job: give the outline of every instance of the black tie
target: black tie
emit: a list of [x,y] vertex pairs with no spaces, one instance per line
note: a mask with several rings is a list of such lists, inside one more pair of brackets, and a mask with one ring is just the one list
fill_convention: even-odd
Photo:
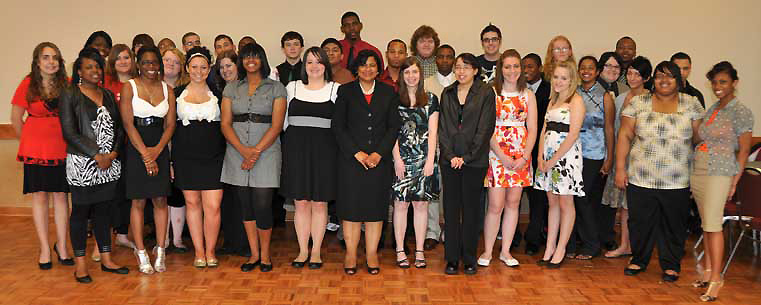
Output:
[[352,45],[349,50],[349,52],[347,60],[347,68],[350,68],[354,58],[353,59],[354,46]]

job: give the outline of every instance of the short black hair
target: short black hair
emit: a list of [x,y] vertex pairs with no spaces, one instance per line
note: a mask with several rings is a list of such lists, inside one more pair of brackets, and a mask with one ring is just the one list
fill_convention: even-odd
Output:
[[370,57],[374,58],[378,66],[378,71],[379,73],[384,70],[380,56],[372,50],[366,49],[359,52],[356,58],[353,62],[350,69],[354,76],[357,76],[358,70],[359,67],[365,65],[367,61]]
[[451,50],[453,54],[457,54],[456,53],[454,49],[451,45],[447,44],[440,45],[436,52],[438,53],[439,50],[444,49],[449,49]]
[[461,53],[456,57],[455,61],[455,63],[457,59],[461,59],[464,63],[470,65],[476,70],[476,74],[473,78],[478,78],[480,75],[481,71],[481,67],[476,57],[476,56],[471,53]]
[[[79,52],[78,57],[75,61],[73,65],[73,69],[72,73],[71,84],[75,85],[79,83],[80,81],[79,71],[81,67],[83,59],[90,59],[96,61],[102,73],[104,70],[105,62],[103,57],[102,57],[97,49],[89,47],[85,47]],[[104,78],[102,76],[99,83],[102,83]]]
[[136,64],[138,67],[141,60],[146,53],[154,53],[158,60],[160,69],[159,70],[162,77],[163,77],[164,73],[164,67],[162,58],[160,50],[154,45],[149,45],[141,47],[136,56]]
[[[599,64],[599,63],[596,57],[590,55],[586,55],[579,59],[577,68],[580,69],[581,65],[582,62],[586,60],[592,60],[594,63],[595,68],[597,71]],[[599,73],[599,70],[598,71]]]
[[304,40],[301,34],[297,32],[293,31],[288,31],[282,36],[281,41],[281,48],[285,47],[284,46],[284,43],[289,40],[294,40],[294,39],[299,41],[302,47],[304,46]]
[[538,66],[542,66],[542,61],[540,56],[535,53],[529,53],[523,57],[523,60],[528,59],[530,59],[534,60],[537,65]]
[[490,23],[489,25],[488,25],[481,31],[480,38],[483,39],[483,35],[486,33],[491,32],[496,32],[499,38],[501,39],[502,37],[501,30],[496,26]]
[[731,63],[727,61],[723,61],[714,65],[710,71],[705,75],[710,82],[717,75],[721,73],[727,73],[732,80],[738,80],[738,73]]
[[618,46],[623,40],[628,39],[635,43],[635,47],[636,45],[636,41],[632,38],[629,36],[624,36],[618,39],[616,43],[616,47],[618,47]]
[[361,22],[360,18],[356,12],[350,11],[346,11],[341,17],[340,21],[343,23],[343,20],[349,17],[353,17],[357,18],[358,22],[362,23]]
[[644,78],[646,78],[651,75],[652,71],[652,65],[649,59],[645,57],[641,56],[638,56],[633,59],[631,65],[630,63],[629,68],[632,68],[638,71],[640,75]]
[[205,47],[201,46],[194,46],[186,53],[184,67],[187,68],[193,56],[196,55],[195,57],[199,56],[195,54],[200,54],[200,56],[204,57],[209,65],[210,66],[212,65],[211,58],[211,54],[209,50]]
[[253,37],[249,36],[246,36],[242,37],[239,41],[239,43],[244,40],[247,39],[251,39],[255,44],[256,42],[256,41]]
[[271,73],[271,69],[267,59],[266,53],[262,46],[257,43],[252,43],[246,45],[242,48],[238,57],[237,63],[238,69],[239,79],[244,79],[247,73],[243,64],[243,59],[247,57],[252,57],[259,58],[261,62],[260,74],[263,79],[268,77]]
[[683,86],[683,82],[680,71],[679,67],[674,63],[670,61],[661,61],[656,67],[653,72],[652,78],[655,79],[655,74],[659,72],[664,73],[669,73],[676,79],[677,89],[681,92]]
[[341,44],[337,39],[333,38],[327,38],[321,43],[320,48],[324,48],[327,44],[335,44],[338,46],[342,53],[343,53],[343,48]]
[[[611,51],[607,51],[609,52],[604,52],[600,57],[597,68],[598,72],[601,72],[604,68],[604,67],[608,60],[612,57],[619,65],[619,66],[623,63],[623,59],[621,57],[618,53]],[[619,71],[619,76],[626,73],[626,71]],[[649,71],[648,73],[644,75],[650,75]]]
[[392,40],[388,42],[387,46],[387,50],[389,49],[391,44],[395,42],[402,43],[404,46],[406,50],[407,48],[407,44],[403,41],[402,40],[397,38],[398,39],[392,39]]
[[332,80],[332,72],[331,65],[328,58],[327,53],[320,47],[313,46],[306,50],[303,55],[302,61],[301,76],[301,80],[305,85],[308,84],[308,78],[306,70],[307,56],[311,54],[318,58],[318,62],[325,67],[324,76],[324,80],[328,82]]
[[692,63],[689,55],[683,52],[677,52],[671,56],[670,61],[678,60],[679,59],[684,60],[684,59],[688,60],[690,64]]
[[153,38],[149,35],[145,33],[143,33],[135,36],[132,41],[132,47],[133,53],[136,46],[136,45],[140,44],[143,46],[155,46],[155,44]]
[[105,40],[107,45],[109,49],[112,48],[112,39],[109,34],[108,34],[104,31],[100,30],[102,31],[97,31],[92,33],[88,38],[85,43],[84,47],[88,47],[91,44],[99,37],[103,38]]
[[231,37],[225,34],[220,34],[215,37],[214,42],[215,43],[220,40],[224,39],[228,39],[232,45],[234,42]]
[[185,39],[190,36],[198,36],[200,39],[200,37],[201,36],[194,32],[188,32],[184,34],[181,39],[181,44],[184,45],[185,43]]

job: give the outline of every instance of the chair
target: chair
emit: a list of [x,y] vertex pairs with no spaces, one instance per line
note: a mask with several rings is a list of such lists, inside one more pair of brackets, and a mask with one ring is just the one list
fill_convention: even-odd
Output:
[[[725,203],[724,216],[722,220],[722,226],[727,227],[728,231],[728,237],[727,242],[730,246],[734,243],[732,237],[734,235],[733,230],[733,226],[728,224],[729,221],[735,222],[739,221],[740,218],[738,210],[737,199],[736,193],[732,198]],[[695,244],[693,248],[693,253],[696,260],[696,264],[699,271],[701,267],[700,262],[704,255],[705,251],[697,252],[704,238],[702,233]]]
[[[761,243],[761,239],[757,235],[757,231],[761,230],[761,202],[758,201],[761,197],[761,169],[755,168],[746,168],[736,188],[737,204],[739,219],[738,224],[741,231],[721,274],[725,274],[730,264],[736,253],[738,246],[744,237],[751,239],[754,244],[754,254],[757,254],[758,250],[757,246]],[[747,235],[747,231],[752,231],[752,235]]]

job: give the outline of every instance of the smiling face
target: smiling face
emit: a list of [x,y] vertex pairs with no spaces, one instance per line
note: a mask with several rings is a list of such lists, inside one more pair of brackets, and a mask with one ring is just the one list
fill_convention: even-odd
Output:
[[345,39],[355,41],[360,39],[360,33],[362,29],[362,24],[357,17],[353,16],[349,16],[341,20],[341,32],[345,34]]
[[236,64],[232,62],[230,58],[225,58],[220,61],[220,73],[222,77],[226,82],[230,82],[238,79],[238,72]]
[[627,70],[626,78],[627,76],[627,82],[631,89],[638,89],[642,88],[642,87],[647,80],[647,79],[643,78],[639,72],[639,71],[631,67]]
[[481,38],[482,47],[485,54],[493,56],[498,55],[501,44],[501,39],[498,34],[499,33],[493,32],[485,32]]
[[340,46],[334,43],[327,43],[323,48],[323,49],[326,53],[328,56],[329,61],[331,65],[336,65],[340,64],[343,55]]
[[288,59],[295,60],[296,60],[300,57],[303,47],[299,39],[292,39],[284,42],[283,51],[285,55]]
[[621,67],[615,58],[611,56],[604,64],[603,70],[600,74],[601,78],[607,83],[611,83],[617,80],[621,71]]
[[160,64],[158,56],[152,52],[147,52],[142,55],[142,57],[138,63],[138,67],[140,72],[140,75],[150,80],[158,80],[160,72]]
[[504,82],[512,84],[517,84],[518,80],[520,77],[522,72],[521,63],[520,59],[515,57],[510,56],[503,59],[502,72],[504,78]]
[[173,52],[169,51],[164,54],[163,58],[164,70],[166,78],[173,78],[177,77],[181,72],[182,63],[180,62],[180,58]]
[[60,67],[59,61],[60,55],[56,51],[56,50],[50,47],[45,47],[40,53],[39,57],[37,59],[37,65],[42,75],[52,76],[59,71]]
[[370,82],[374,80],[378,74],[378,64],[374,57],[368,57],[364,64],[359,66],[357,73],[360,80],[366,82]]
[[216,56],[220,56],[224,51],[235,51],[235,46],[232,42],[232,41],[226,38],[221,38],[214,43],[214,47]]
[[[419,83],[421,77],[420,68],[416,65],[412,65],[408,67],[403,71],[403,77],[405,84],[409,87],[417,87]],[[414,90],[410,90],[410,92],[414,92]]]
[[738,82],[738,80],[733,80],[728,73],[724,72],[720,72],[715,75],[711,81],[711,86],[712,90],[717,97],[717,98],[722,99],[733,96]]
[[655,91],[658,95],[663,96],[667,96],[671,95],[676,94],[678,90],[678,86],[675,78],[668,69],[664,69],[664,71],[657,71],[655,74]]
[[533,83],[540,79],[541,76],[542,66],[539,66],[535,60],[531,58],[526,58],[522,60],[522,69],[528,82]]
[[403,43],[397,41],[390,44],[386,53],[387,60],[390,67],[399,68],[402,64],[404,60],[407,56],[407,52],[406,47]]
[[201,83],[205,82],[209,74],[210,70],[209,62],[202,56],[194,56],[190,61],[186,69],[189,75],[191,82],[197,83]]
[[635,56],[636,58],[636,45],[633,40],[628,38],[624,38],[619,41],[616,46],[616,53],[621,57],[623,61],[627,63],[632,61]]
[[326,67],[320,62],[318,57],[313,53],[309,52],[306,57],[305,68],[307,75],[308,79],[324,79],[325,75]]
[[191,35],[186,37],[183,40],[183,46],[184,52],[187,52],[192,48],[196,46],[201,46],[201,44],[200,37],[196,35]]
[[453,50],[449,48],[439,48],[437,51],[436,60],[435,60],[438,70],[440,74],[445,76],[449,75],[452,71],[455,60],[455,55]]
[[261,60],[259,57],[251,56],[247,56],[242,59],[242,62],[245,70],[248,74],[259,73],[259,72],[261,68]]
[[101,81],[103,72],[102,70],[96,61],[88,58],[83,58],[81,62],[78,74],[83,84],[93,85],[97,85]]
[[573,54],[573,50],[571,48],[570,44],[564,39],[556,39],[552,44],[553,58],[555,62],[560,62],[568,60]]
[[455,76],[459,83],[462,84],[467,85],[472,83],[474,78],[478,74],[478,69],[474,68],[473,66],[469,64],[464,62],[463,58],[458,58],[455,62],[454,70]]
[[124,74],[128,74],[132,68],[133,62],[131,57],[129,51],[126,50],[119,53],[115,62],[115,63],[114,67],[118,74],[119,73]]
[[590,59],[584,59],[579,65],[579,74],[583,84],[590,84],[596,82],[598,75],[596,64],[596,62]]
[[419,56],[423,58],[429,58],[434,55],[435,47],[435,40],[431,37],[420,37],[416,43],[416,48]]
[[560,93],[564,92],[569,89],[571,81],[571,73],[568,68],[562,67],[556,67],[553,72],[552,87],[556,93]]

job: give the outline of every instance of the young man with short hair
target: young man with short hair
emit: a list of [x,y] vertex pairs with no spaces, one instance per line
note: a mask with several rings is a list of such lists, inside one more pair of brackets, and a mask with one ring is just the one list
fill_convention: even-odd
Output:
[[362,40],[360,34],[363,28],[363,26],[357,13],[350,11],[343,14],[340,20],[341,24],[340,31],[346,35],[344,39],[340,41],[344,55],[341,63],[343,67],[350,69],[351,65],[356,58],[359,52],[366,49],[372,50],[380,57],[381,61],[378,67],[380,71],[384,66],[382,53],[374,46]]
[[675,64],[679,67],[682,80],[683,81],[682,86],[681,92],[685,93],[691,96],[697,97],[701,105],[705,108],[704,98],[701,92],[697,89],[691,85],[687,79],[691,72],[691,59],[689,55],[683,52],[678,52],[671,56],[670,61]]
[[616,44],[616,48],[615,52],[621,57],[622,61],[620,64],[622,73],[617,81],[617,83],[619,90],[619,95],[629,90],[626,78],[627,71],[629,66],[637,54],[636,49],[636,43],[632,38],[628,36],[624,36],[619,39]]
[[500,51],[502,40],[501,30],[496,25],[490,24],[481,31],[480,39],[482,47],[485,53],[477,57],[477,59],[481,69],[481,79],[487,83],[494,79],[497,61],[500,56]]
[[405,42],[399,39],[392,39],[387,45],[386,58],[389,64],[379,77],[380,81],[392,86],[397,93],[399,88],[398,89],[397,81],[399,77],[400,68],[407,56],[407,46]]
[[225,34],[220,34],[215,37],[214,41],[214,45],[215,57],[219,57],[222,52],[227,51],[235,51],[236,47],[231,37]]
[[249,36],[244,36],[239,40],[237,49],[237,53],[240,53],[241,49],[246,45],[254,43],[256,43],[255,39],[253,37]]
[[186,53],[192,48],[196,46],[201,46],[201,43],[200,36],[194,32],[188,32],[182,36],[182,46],[185,53]]
[[286,58],[285,62],[282,63],[276,67],[278,79],[283,85],[287,85],[290,81],[299,80],[301,79],[301,71],[302,67],[301,54],[303,49],[304,43],[302,35],[294,31],[289,31],[284,34],[281,39],[281,47]]

